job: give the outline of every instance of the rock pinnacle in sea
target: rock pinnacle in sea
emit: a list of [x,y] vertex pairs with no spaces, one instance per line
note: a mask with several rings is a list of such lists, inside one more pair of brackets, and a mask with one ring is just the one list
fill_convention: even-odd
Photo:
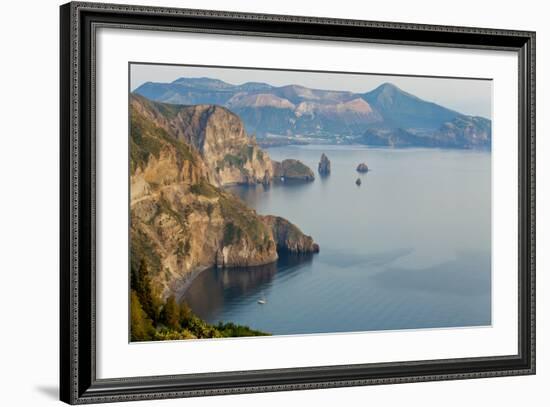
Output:
[[323,153],[322,153],[319,164],[318,165],[318,170],[319,174],[325,176],[330,174],[331,170],[331,165],[330,161],[327,156]]

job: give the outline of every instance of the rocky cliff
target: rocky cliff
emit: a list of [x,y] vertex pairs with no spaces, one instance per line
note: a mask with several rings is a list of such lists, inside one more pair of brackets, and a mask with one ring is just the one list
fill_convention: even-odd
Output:
[[491,122],[487,119],[479,117],[466,116],[462,116],[445,123],[437,130],[422,130],[395,128],[396,129],[384,128],[376,128],[368,129],[358,141],[365,144],[373,146],[404,147],[426,147],[449,148],[474,149],[487,150],[491,150]]
[[[166,131],[171,137],[193,147],[202,158],[208,173],[208,181],[217,186],[223,186],[233,184],[244,184],[269,183],[281,165],[270,158],[268,154],[259,147],[255,139],[247,134],[243,124],[239,117],[224,107],[212,105],[200,105],[184,106],[153,102],[138,95],[132,95],[131,103],[134,109],[142,114],[146,120],[151,121]],[[312,173],[308,167],[302,164],[297,166],[286,163],[285,165],[293,168],[292,175],[297,178],[308,178]]]
[[277,250],[293,254],[318,253],[320,249],[311,237],[303,234],[300,229],[285,219],[277,216],[263,216],[262,219],[270,228],[277,246]]
[[[151,102],[142,97],[132,96],[130,101],[131,125],[130,143],[131,247],[131,267],[137,269],[142,260],[146,261],[152,274],[152,281],[156,292],[163,298],[175,291],[189,273],[215,265],[223,267],[252,266],[271,263],[278,258],[277,250],[316,252],[313,240],[289,222],[281,218],[274,227],[270,217],[261,217],[235,196],[222,190],[218,186],[233,182],[259,182],[266,170],[271,177],[273,163],[252,141],[246,145],[242,143],[242,126],[228,110],[209,106],[169,107]],[[217,171],[215,166],[220,158],[239,150],[242,146],[251,146],[252,156],[247,152],[243,161],[231,171]],[[289,239],[280,239],[286,227]]]
[[152,102],[133,94],[131,102],[133,108],[141,113],[146,120],[154,122],[157,126],[165,130],[167,134],[175,139],[193,147],[202,158],[208,173],[208,181],[217,186],[232,184],[254,184],[271,178],[273,173],[271,160],[268,155],[259,148],[255,140],[247,135],[243,125],[239,118],[228,110],[220,106],[208,105],[179,106]]
[[308,167],[300,161],[295,159],[286,159],[281,162],[277,162],[273,161],[273,174],[275,177],[293,181],[303,181],[308,182],[313,181],[315,177],[313,171]]

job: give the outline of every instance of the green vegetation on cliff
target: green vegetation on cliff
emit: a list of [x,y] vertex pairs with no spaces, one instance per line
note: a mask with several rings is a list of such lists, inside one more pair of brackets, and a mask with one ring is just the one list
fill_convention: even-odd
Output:
[[131,292],[131,304],[130,308],[131,328],[131,341],[149,340],[149,339],[154,337],[156,332],[155,328],[153,326],[152,321],[145,312],[142,307],[136,292],[133,289]]
[[[131,128],[130,133],[130,165],[132,174],[138,168],[145,168],[151,154],[158,159],[163,146],[166,144],[173,146],[176,150],[180,161],[187,160],[194,162],[194,157],[188,145],[172,137],[161,127],[156,125],[151,121],[146,119],[144,115],[140,114],[131,108],[131,113],[130,124]],[[154,104],[156,106],[162,104]]]
[[[269,221],[250,208],[236,196],[220,188],[227,183],[254,182],[271,176],[272,162],[245,133],[240,119],[225,109],[214,106],[166,106],[132,95],[130,102],[130,187],[131,329],[131,337],[134,341],[266,335],[248,327],[228,323],[208,324],[170,296],[192,272],[210,267],[254,266],[268,264],[278,260],[278,250],[300,253],[318,251],[310,237],[304,235],[288,221]],[[302,174],[307,173],[301,165],[290,161],[281,166]],[[221,160],[228,167],[217,172],[215,166]]]
[[131,293],[131,341],[155,341],[189,339],[220,338],[250,336],[268,336],[269,334],[241,325],[220,322],[215,325],[209,324],[194,314],[185,302],[178,304],[174,296],[170,296],[162,305],[157,323],[155,323],[152,316],[145,311],[143,306],[140,301],[140,295],[132,288]]
[[203,180],[202,181],[196,184],[191,185],[190,190],[190,192],[197,195],[201,195],[205,197],[212,198],[216,197],[218,195],[218,191],[215,187]]
[[224,244],[231,244],[237,241],[244,235],[249,237],[259,250],[266,250],[271,240],[270,232],[268,228],[257,215],[256,212],[246,207],[243,202],[238,199],[233,195],[229,193],[223,193],[220,197],[219,201],[222,214],[227,221],[224,231]]
[[[246,173],[248,172],[244,167],[246,163],[251,161],[254,159],[254,155],[255,147],[252,145],[245,145],[240,147],[240,149],[233,153],[228,153],[224,155],[223,159],[218,161],[216,166],[218,170],[222,170],[228,167],[238,168],[242,171]],[[259,161],[263,162],[263,153],[261,150],[257,150],[256,157]]]

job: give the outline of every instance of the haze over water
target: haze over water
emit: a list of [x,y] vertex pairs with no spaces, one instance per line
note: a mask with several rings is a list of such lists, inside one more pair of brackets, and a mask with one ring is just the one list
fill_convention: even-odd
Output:
[[[260,213],[282,216],[295,224],[320,245],[320,254],[296,258],[283,257],[275,264],[254,268],[204,271],[194,280],[185,296],[193,311],[209,322],[230,321],[274,334],[292,334],[491,325],[491,152],[430,149],[379,149],[360,146],[309,145],[268,149],[268,153],[275,160],[298,158],[316,172],[315,182],[305,184],[275,184],[269,187],[234,187],[229,189]],[[322,152],[330,158],[332,170],[330,177],[322,178],[317,174],[317,166]],[[367,162],[371,172],[361,175],[354,168],[362,161]],[[266,299],[266,304],[259,304],[258,299]],[[361,177],[362,186],[354,184]]]

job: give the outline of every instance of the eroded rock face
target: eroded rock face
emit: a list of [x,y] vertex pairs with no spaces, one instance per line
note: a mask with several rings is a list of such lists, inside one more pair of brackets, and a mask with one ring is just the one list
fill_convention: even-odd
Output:
[[269,226],[272,232],[275,243],[276,242],[278,251],[294,254],[319,253],[319,247],[310,236],[303,234],[299,228],[291,223],[287,220],[281,217],[267,215],[269,216],[261,216],[264,223]]
[[491,149],[491,123],[488,119],[472,116],[466,116],[464,117],[458,117],[451,121],[443,124],[436,135],[435,142],[437,146],[448,147],[456,147],[474,149]]
[[263,182],[267,172],[269,179],[273,174],[272,162],[268,154],[259,148],[254,138],[248,136],[239,117],[223,107],[211,105],[200,105],[186,106],[163,104],[150,101],[140,96],[132,95],[131,103],[134,110],[142,115],[144,120],[164,130],[171,139],[181,141],[190,146],[200,155],[207,170],[209,182],[217,186],[221,186],[233,184],[253,184]]
[[[217,265],[221,267],[252,266],[267,264],[278,260],[278,244],[271,224],[235,196],[218,188],[228,179],[212,172],[211,161],[203,156],[214,150],[215,142],[209,141],[209,131],[219,134],[223,120],[217,123],[214,129],[207,130],[202,140],[193,145],[185,141],[183,129],[174,128],[176,122],[170,122],[176,113],[163,111],[143,98],[131,97],[131,212],[131,266],[136,268],[144,258],[152,273],[155,290],[164,298],[173,293],[184,278],[192,272]],[[256,182],[265,182],[271,178],[272,167],[259,166],[256,170],[236,172],[235,179],[250,174]],[[290,247],[306,248],[311,246],[295,226],[286,221],[291,232]],[[227,118],[229,127],[238,128],[231,118]],[[200,144],[212,146],[200,151]],[[253,168],[255,161],[250,159],[248,168]]]
[[318,171],[320,175],[325,176],[330,174],[331,170],[331,165],[330,161],[327,156],[323,153],[322,153],[319,164],[318,165]]
[[304,181],[313,181],[315,177],[313,171],[308,167],[300,161],[295,159],[286,159],[280,162],[273,161],[273,172],[275,177],[280,178],[284,178],[285,180]]
[[159,103],[150,101],[141,96],[132,95],[131,105],[134,110],[142,115],[145,120],[164,130],[167,137],[181,141],[190,146],[199,154],[208,173],[207,177],[209,182],[217,186],[224,186],[234,184],[269,184],[274,177],[309,181],[314,179],[314,175],[309,167],[297,160],[285,160],[281,163],[271,160],[268,154],[259,147],[254,137],[248,137],[240,118],[222,106],[204,105],[182,106]]
[[361,173],[365,173],[369,171],[369,169],[366,163],[361,163],[357,166],[356,171]]

